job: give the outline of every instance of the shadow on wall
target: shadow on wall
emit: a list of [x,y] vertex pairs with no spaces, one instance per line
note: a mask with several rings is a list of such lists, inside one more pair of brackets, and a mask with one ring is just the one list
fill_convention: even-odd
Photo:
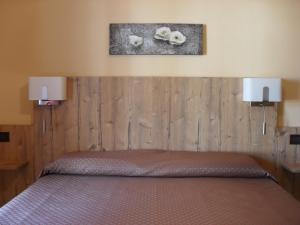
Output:
[[[294,115],[287,115],[296,110],[296,111],[300,111],[300,80],[284,79],[282,81],[283,90],[282,97],[283,102],[279,104],[279,106],[278,123],[279,127],[284,127],[289,126],[293,127],[298,126],[300,125],[299,117],[300,116],[296,114]],[[285,119],[288,118],[289,120]]]

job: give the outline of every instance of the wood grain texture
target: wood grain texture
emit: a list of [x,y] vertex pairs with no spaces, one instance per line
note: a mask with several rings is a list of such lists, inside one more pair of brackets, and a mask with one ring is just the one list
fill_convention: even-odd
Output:
[[78,123],[78,131],[79,151],[94,150],[101,150],[101,139],[100,130],[101,132],[100,123],[101,118],[100,115],[100,78],[92,78],[88,79],[80,78],[79,77],[77,86],[79,95],[78,96],[79,100],[78,107],[79,114]]
[[198,86],[197,79],[172,78],[170,81],[171,82],[170,89],[170,114],[169,125],[170,129],[169,134],[169,142],[168,149],[177,150],[182,150],[187,149],[193,151],[197,151],[198,143],[198,123],[199,117],[198,108],[199,110],[198,104],[200,95]]
[[221,94],[221,88],[222,90],[221,84],[222,78],[201,78],[200,93],[200,107],[199,105],[200,114],[198,124],[199,128],[199,140],[198,151],[220,151],[221,147],[221,120],[220,122],[221,116],[220,108]]
[[296,164],[300,165],[300,145],[290,145],[289,142],[291,134],[300,134],[300,128],[284,127],[286,128],[281,128],[276,130],[277,152],[277,172],[279,179],[280,184],[287,190],[291,193],[300,201],[300,172],[292,172],[286,169],[282,168],[281,164]]
[[293,163],[300,162],[300,147],[289,145],[289,134],[294,133],[300,133],[300,128],[287,128],[277,129],[277,106],[266,107],[267,129],[267,134],[262,136],[263,109],[259,107],[250,107],[248,103],[242,102],[242,78],[154,77],[75,77],[68,79],[68,100],[55,107],[34,107],[34,126],[0,126],[1,131],[9,130],[14,134],[10,144],[0,143],[0,159],[9,160],[17,160],[28,159],[29,164],[21,171],[5,175],[1,174],[1,202],[5,202],[38,177],[41,170],[44,166],[66,152],[83,151],[91,150],[95,151],[157,149],[200,151],[231,151],[248,153],[256,157],[263,167],[269,170],[281,180],[289,176],[284,174],[280,164],[284,161]]
[[289,140],[290,142],[290,135],[293,134],[300,134],[300,128],[295,128],[290,127],[288,128],[281,128],[276,131],[277,148],[278,156],[277,154],[278,159],[277,159],[279,164],[284,163],[289,163],[293,164],[296,163],[300,163],[300,146],[298,145],[290,145]]
[[19,169],[28,164],[28,162],[26,161],[3,161],[5,162],[0,162],[0,171],[14,171]]
[[[30,184],[34,181],[34,160],[32,147],[32,130],[30,126],[18,126],[0,125],[0,131],[10,133],[10,142],[0,142],[0,161],[2,166],[0,166],[0,206],[9,200],[14,197],[23,190]],[[12,162],[20,162],[16,164],[7,165]],[[7,167],[4,168],[6,163]]]
[[[250,151],[249,146],[251,143],[249,142],[250,138],[250,134],[251,124],[248,122],[250,121],[248,117],[249,113],[252,109],[248,107],[247,103],[241,101],[242,97],[242,80],[238,79],[234,79],[230,80],[226,79],[222,79],[220,94],[221,97],[220,102],[220,127],[221,151],[228,151],[245,152]],[[259,133],[259,129],[255,132]]]
[[79,147],[79,129],[78,125],[79,115],[79,95],[78,90],[79,92],[78,83],[78,78],[73,78],[75,79],[68,79],[67,92],[68,100],[63,103],[64,107],[57,106],[61,108],[62,108],[64,114],[63,115],[64,120],[62,129],[64,130],[63,135],[64,133],[64,152],[71,152],[78,151]]
[[101,79],[101,86],[100,97],[101,101],[100,105],[101,107],[99,116],[101,117],[101,131],[102,143],[101,150],[112,150],[117,149],[122,150],[131,149],[130,136],[130,107],[131,103],[129,98],[131,90],[131,80],[128,78],[108,77]]
[[130,142],[129,149],[167,149],[169,126],[168,128],[169,118],[169,86],[165,79],[161,78],[133,78],[131,84],[131,91],[129,96],[130,102],[129,116],[130,120],[129,138]]
[[[69,85],[72,89],[72,95],[62,105],[48,109],[36,109],[35,126],[39,130],[37,134],[42,135],[40,146],[45,155],[42,164],[52,160],[65,152],[73,151],[100,150],[164,149],[175,150],[206,151],[229,151],[250,152],[254,155],[271,162],[277,159],[276,140],[277,107],[266,107],[267,126],[267,135],[263,136],[262,131],[263,112],[261,107],[251,107],[246,103],[242,101],[242,79],[234,78],[216,78],[144,77],[98,77],[88,78],[69,78]],[[46,123],[46,130],[41,133],[41,123]]]

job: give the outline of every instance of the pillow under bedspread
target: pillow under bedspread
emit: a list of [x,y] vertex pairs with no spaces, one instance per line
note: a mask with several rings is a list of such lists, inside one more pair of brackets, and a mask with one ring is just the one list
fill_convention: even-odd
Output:
[[131,151],[118,151],[96,152],[79,152],[67,154],[45,167],[42,172],[42,176],[49,174],[93,175],[110,176],[127,176],[160,177],[267,177],[271,175],[264,170],[257,164],[255,160],[246,154],[222,152],[198,152],[176,151],[152,150],[133,150]]

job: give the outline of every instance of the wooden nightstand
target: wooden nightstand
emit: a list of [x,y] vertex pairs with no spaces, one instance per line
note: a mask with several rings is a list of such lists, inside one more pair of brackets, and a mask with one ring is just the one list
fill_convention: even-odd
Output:
[[283,167],[284,168],[290,172],[295,174],[300,173],[300,163],[293,163],[295,164],[289,163],[285,163],[282,165]]
[[286,172],[286,176],[285,180],[284,185],[289,192],[293,195],[299,200],[300,200],[300,163],[283,163],[282,166]]
[[27,165],[29,163],[26,161],[9,161],[1,162],[0,160],[0,171],[12,171],[17,170]]

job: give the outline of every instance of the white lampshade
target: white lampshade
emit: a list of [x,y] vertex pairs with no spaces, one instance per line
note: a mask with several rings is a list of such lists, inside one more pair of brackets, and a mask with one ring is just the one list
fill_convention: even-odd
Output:
[[282,97],[281,88],[281,79],[279,78],[244,78],[243,81],[243,101],[252,102],[280,102]]
[[30,77],[29,80],[29,100],[65,100],[66,98],[66,77]]

